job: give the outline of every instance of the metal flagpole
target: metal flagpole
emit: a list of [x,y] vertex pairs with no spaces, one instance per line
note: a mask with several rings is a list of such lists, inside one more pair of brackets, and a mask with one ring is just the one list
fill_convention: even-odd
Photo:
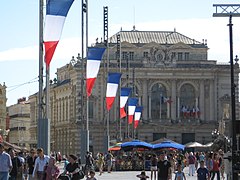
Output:
[[[89,152],[89,133],[88,114],[88,97],[86,94],[86,109],[85,109],[83,104],[84,98],[84,94],[83,96],[84,90],[83,92],[84,80],[84,72],[83,74],[84,69],[84,65],[85,51],[86,53],[86,58],[87,56],[87,48],[88,44],[87,43],[88,40],[87,35],[88,37],[87,28],[87,19],[88,7],[87,0],[82,0],[82,16],[81,31],[81,35],[82,39],[81,43],[82,49],[82,61],[81,68],[82,72],[81,73],[82,77],[81,82],[82,100],[81,114],[82,120],[82,127],[80,144],[81,154],[81,158],[83,161],[84,164],[86,162],[85,155],[88,150]],[[86,43],[84,46],[84,14],[86,14]],[[84,125],[84,122],[84,113],[86,113],[86,121]],[[86,45],[86,52],[84,49]]]
[[[109,51],[108,34],[108,6],[104,6],[103,9],[103,27],[104,25],[103,30],[103,37],[104,35],[103,39],[104,43],[107,48],[107,64],[106,77],[103,78],[107,79],[109,70]],[[106,120],[106,130],[105,134],[106,132],[104,139],[104,152],[107,152],[109,148],[110,134],[109,123],[110,117],[110,113],[111,112],[107,111]],[[105,99],[105,103],[104,108],[106,105],[106,97]],[[107,109],[106,107],[105,109]]]
[[[120,32],[117,36],[117,48],[118,56],[119,70],[121,74],[121,39]],[[120,116],[120,104],[121,88],[121,78],[120,80],[120,84],[119,82],[120,86],[119,101],[119,108],[118,106],[119,112],[119,140],[122,141],[122,124]]]
[[37,145],[38,147],[42,147],[42,139],[41,135],[42,127],[43,110],[43,91],[42,93],[43,87],[43,0],[39,0],[39,84],[38,101],[38,115],[37,132]]

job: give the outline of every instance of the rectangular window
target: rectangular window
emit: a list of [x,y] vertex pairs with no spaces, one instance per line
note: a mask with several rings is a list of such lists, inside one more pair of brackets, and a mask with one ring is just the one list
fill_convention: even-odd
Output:
[[122,58],[123,60],[127,60],[128,53],[126,52],[122,52]]
[[180,52],[178,54],[178,60],[183,60],[183,54],[184,53]]
[[148,56],[148,52],[143,52],[143,57],[147,58]]
[[134,60],[134,52],[129,52],[129,60]]
[[189,52],[185,52],[184,57],[185,55],[185,60],[189,60]]

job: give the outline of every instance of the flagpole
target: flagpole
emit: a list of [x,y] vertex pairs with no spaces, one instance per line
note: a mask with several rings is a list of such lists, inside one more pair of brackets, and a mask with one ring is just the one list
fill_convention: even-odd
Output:
[[43,0],[39,0],[39,84],[38,101],[38,115],[37,132],[37,147],[41,147],[42,145],[42,133],[41,135],[42,129],[43,109],[43,91],[42,93],[43,87],[43,3],[44,5]]
[[[107,48],[107,71],[106,69],[107,73],[106,72],[107,76],[107,77],[104,78],[106,79],[108,78],[109,66],[109,51],[108,34],[108,6],[104,6],[103,9],[103,39],[104,43]],[[107,112],[106,123],[106,129],[104,141],[104,151],[107,152],[109,148],[110,134],[109,123],[110,117],[110,113],[107,109],[106,107]],[[106,97],[105,99],[105,104],[106,102]]]
[[[118,57],[117,55],[118,61],[119,72],[121,73],[121,41],[120,32],[117,36],[117,51]],[[121,89],[121,79],[119,84],[120,86],[120,92],[118,97],[119,103],[119,107],[117,107],[119,110],[119,118],[118,116],[119,120],[119,139],[121,143],[122,140],[122,129],[121,131],[122,127],[121,116],[120,112],[121,114],[120,107],[121,109],[120,105],[121,101],[120,103]]]

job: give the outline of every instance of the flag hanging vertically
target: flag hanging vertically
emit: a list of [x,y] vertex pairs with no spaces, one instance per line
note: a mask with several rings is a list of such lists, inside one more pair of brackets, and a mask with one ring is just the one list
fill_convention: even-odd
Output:
[[133,118],[135,111],[138,101],[138,98],[129,98],[128,105],[128,124],[132,124],[133,120]]
[[135,110],[134,119],[134,128],[136,129],[138,126],[141,116],[143,107],[141,106],[137,106]]
[[131,91],[131,88],[121,88],[120,97],[120,119],[126,117],[126,113],[124,108],[128,99],[129,95]]
[[44,37],[43,37],[45,52],[45,59],[46,67],[48,68],[52,59],[54,53],[61,36],[62,31],[66,17],[71,6],[74,0],[49,0],[47,1],[46,12],[45,22],[44,31]]
[[107,86],[106,97],[106,102],[107,110],[109,111],[111,108],[113,103],[116,96],[117,91],[121,76],[121,73],[109,73],[108,76]]
[[87,96],[89,97],[91,95],[95,80],[96,80],[98,72],[99,72],[100,65],[103,54],[106,48],[96,48],[90,47],[89,49],[88,47],[87,57],[86,74],[86,86]]

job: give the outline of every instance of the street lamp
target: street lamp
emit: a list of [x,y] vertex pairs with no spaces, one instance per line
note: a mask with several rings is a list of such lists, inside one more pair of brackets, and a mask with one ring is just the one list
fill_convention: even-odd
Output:
[[215,129],[210,133],[212,134],[212,138],[215,139],[219,136],[220,133],[219,132],[217,129]]

